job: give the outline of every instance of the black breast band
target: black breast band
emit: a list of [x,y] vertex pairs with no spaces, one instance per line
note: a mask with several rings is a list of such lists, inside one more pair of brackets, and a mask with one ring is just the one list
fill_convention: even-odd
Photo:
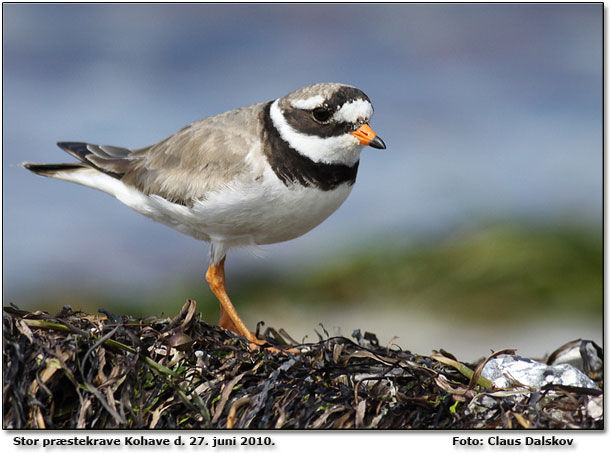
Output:
[[313,186],[325,191],[331,190],[344,183],[354,184],[357,175],[358,161],[352,166],[316,162],[301,154],[289,145],[280,135],[271,118],[270,111],[273,101],[270,101],[265,107],[262,113],[263,127],[262,133],[264,153],[275,174],[287,187],[296,184],[304,186]]

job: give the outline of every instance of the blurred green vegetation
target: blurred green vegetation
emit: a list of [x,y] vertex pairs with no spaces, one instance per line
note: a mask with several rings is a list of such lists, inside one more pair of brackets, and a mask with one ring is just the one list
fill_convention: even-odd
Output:
[[589,316],[602,316],[603,296],[603,251],[602,236],[583,230],[542,226],[499,225],[454,234],[437,241],[429,240],[417,245],[378,244],[365,251],[348,253],[334,260],[285,279],[271,280],[262,276],[244,281],[236,299],[249,304],[256,304],[262,301],[301,304],[334,304],[338,306],[348,306],[353,303],[377,304],[381,309],[402,307],[408,310],[412,307],[459,316],[490,319],[496,317],[507,319],[544,313]]
[[[602,317],[603,297],[603,233],[570,226],[533,225],[498,223],[492,225],[409,243],[389,236],[385,242],[369,244],[368,248],[351,249],[330,259],[325,251],[321,251],[322,262],[288,274],[258,267],[242,273],[228,275],[228,291],[239,311],[241,307],[255,308],[264,304],[286,305],[293,304],[320,310],[327,306],[348,308],[354,304],[375,304],[382,310],[427,310],[465,318],[507,321],[532,316]],[[197,302],[206,319],[217,320],[218,304],[203,280],[186,283],[177,281],[176,287],[159,290],[154,294],[146,293],[146,303],[136,302],[140,296],[113,297],[110,301],[101,295],[63,294],[56,302],[45,297],[45,307],[36,307],[54,312],[67,303],[76,308],[95,311],[99,307],[136,316],[164,313],[171,315],[179,310],[185,298],[176,294],[186,294]]]

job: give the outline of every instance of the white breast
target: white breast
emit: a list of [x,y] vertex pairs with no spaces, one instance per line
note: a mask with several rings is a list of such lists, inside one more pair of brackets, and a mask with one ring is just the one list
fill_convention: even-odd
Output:
[[200,220],[212,242],[225,242],[249,244],[266,244],[285,241],[301,236],[319,224],[334,212],[345,200],[353,188],[351,184],[343,184],[331,191],[323,191],[317,188],[298,185],[287,187],[268,169],[261,180],[250,183],[236,183],[219,192],[213,194],[204,201],[198,202],[193,206],[193,215]]
[[172,203],[157,195],[146,195],[116,179],[92,169],[57,173],[55,177],[87,186],[106,192],[141,214],[195,238],[213,243],[215,250],[214,260],[218,261],[230,247],[265,244],[285,241],[301,236],[319,224],[334,212],[345,200],[352,189],[352,185],[345,183],[328,192],[312,187],[305,187],[298,184],[287,188],[267,166],[260,178],[235,181],[208,195],[204,200],[198,201],[191,207]]

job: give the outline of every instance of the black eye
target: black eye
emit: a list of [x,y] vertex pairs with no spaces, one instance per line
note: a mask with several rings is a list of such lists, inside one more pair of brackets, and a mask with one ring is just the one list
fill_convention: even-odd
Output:
[[324,122],[328,121],[330,117],[330,113],[328,109],[324,107],[316,107],[312,112],[314,119],[320,122]]

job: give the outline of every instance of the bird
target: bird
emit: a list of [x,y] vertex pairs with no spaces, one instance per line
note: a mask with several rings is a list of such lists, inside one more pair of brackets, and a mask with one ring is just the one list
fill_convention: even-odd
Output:
[[57,146],[78,160],[70,163],[22,163],[25,168],[36,174],[78,184],[105,192],[141,214],[196,239],[210,243],[210,260],[205,278],[220,303],[219,326],[246,337],[252,350],[267,345],[247,328],[226,292],[224,267],[227,251],[233,247],[256,246],[286,241],[302,236],[330,216],[347,198],[355,183],[361,151],[366,147],[386,150],[386,144],[368,125],[374,112],[370,98],[355,86],[338,83],[317,83],[295,90],[280,98],[243,107],[196,121],[153,145],[137,149],[80,142],[58,142]]

